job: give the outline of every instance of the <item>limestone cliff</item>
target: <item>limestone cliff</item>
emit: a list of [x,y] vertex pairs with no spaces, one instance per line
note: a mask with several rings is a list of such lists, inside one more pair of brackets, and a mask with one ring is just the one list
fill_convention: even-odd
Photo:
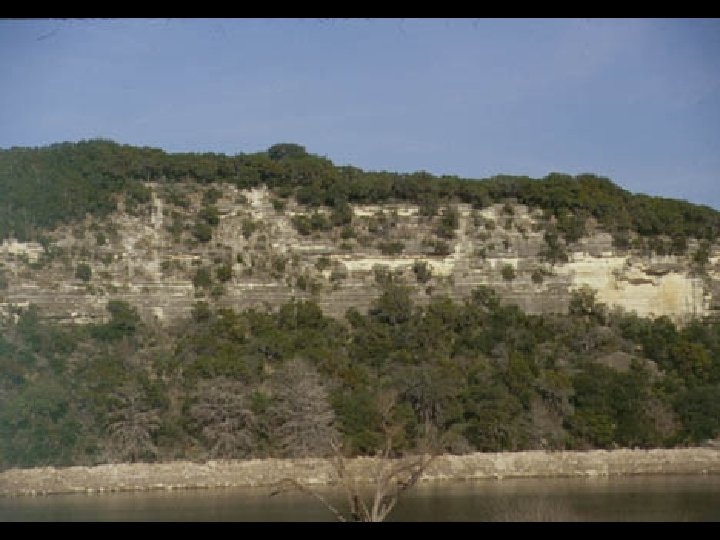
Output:
[[[458,220],[453,233],[443,235],[436,229],[440,216],[423,216],[419,207],[408,204],[353,206],[352,226],[327,227],[301,234],[293,223],[293,217],[329,214],[329,210],[304,208],[291,199],[277,200],[266,188],[242,191],[231,185],[173,185],[146,184],[153,191],[150,203],[127,208],[122,196],[117,199],[117,211],[107,220],[97,221],[89,216],[82,222],[52,230],[43,245],[6,240],[0,247],[0,263],[5,285],[0,291],[0,314],[7,317],[15,310],[35,303],[44,316],[80,323],[106,320],[109,299],[127,300],[147,319],[167,324],[189,314],[196,301],[207,301],[237,309],[283,303],[292,298],[312,298],[329,314],[341,317],[350,306],[365,310],[387,276],[413,287],[416,301],[424,304],[431,296],[445,294],[456,299],[466,297],[481,284],[495,288],[503,299],[531,313],[565,312],[572,292],[586,285],[597,291],[598,301],[646,316],[666,315],[680,323],[694,317],[716,314],[720,306],[720,251],[712,245],[708,264],[699,273],[688,256],[647,256],[614,248],[609,234],[588,222],[588,235],[565,247],[569,260],[552,264],[544,254],[547,246],[544,236],[548,221],[541,211],[514,204],[497,204],[479,210],[463,204],[453,205]],[[217,209],[217,219],[211,220],[212,238],[206,242],[193,232],[193,224],[202,219],[208,189],[217,190],[212,206]],[[79,265],[87,265],[92,272],[86,281],[77,270]],[[208,269],[206,283],[198,279],[198,269]],[[689,242],[689,254],[697,248],[697,243]]]

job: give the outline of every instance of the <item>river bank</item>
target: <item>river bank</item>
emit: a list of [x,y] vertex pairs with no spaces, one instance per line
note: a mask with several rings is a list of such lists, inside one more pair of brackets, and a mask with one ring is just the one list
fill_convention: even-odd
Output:
[[[326,458],[297,459],[214,460],[203,463],[184,461],[161,463],[108,464],[91,467],[12,469],[0,473],[0,496],[41,495],[67,493],[103,493],[107,492],[213,488],[222,487],[256,487],[269,486],[289,477],[306,484],[320,485],[331,484],[334,479],[332,466]],[[611,451],[597,450],[582,452],[553,452],[537,451],[498,453],[476,453],[460,456],[445,455],[436,457],[422,477],[422,481],[555,477],[583,477],[655,474],[720,474],[720,449],[710,448],[640,450],[620,449]],[[347,461],[347,469],[361,481],[366,481],[379,464],[376,458],[357,458]]]

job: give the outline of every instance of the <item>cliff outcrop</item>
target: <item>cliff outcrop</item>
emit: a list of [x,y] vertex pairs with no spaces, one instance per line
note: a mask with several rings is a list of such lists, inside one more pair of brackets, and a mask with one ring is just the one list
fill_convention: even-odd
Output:
[[[275,306],[294,298],[312,298],[329,314],[341,317],[350,306],[363,311],[376,295],[382,279],[393,279],[413,287],[415,300],[422,304],[435,294],[462,300],[481,284],[495,288],[502,299],[532,313],[565,312],[572,292],[586,286],[596,291],[598,301],[646,316],[667,316],[677,322],[717,313],[720,306],[720,255],[712,248],[707,265],[699,273],[688,256],[657,256],[613,248],[612,237],[589,221],[586,235],[575,242],[561,246],[565,256],[558,260],[550,259],[545,234],[549,221],[540,210],[533,211],[522,205],[496,204],[479,210],[460,203],[445,210],[454,212],[454,224],[441,230],[442,215],[426,216],[418,206],[409,204],[352,205],[352,223],[341,227],[329,227],[329,210],[307,208],[291,200],[278,200],[267,189],[239,190],[233,185],[214,185],[200,190],[197,185],[173,186],[173,194],[164,185],[146,184],[152,195],[149,203],[129,208],[119,196],[116,211],[107,221],[87,217],[84,222],[50,231],[43,245],[6,240],[0,247],[0,259],[6,287],[0,291],[0,312],[9,317],[14,310],[36,304],[44,316],[75,323],[107,320],[107,300],[120,298],[135,306],[146,319],[166,324],[188,315],[196,302],[203,300],[238,309],[254,306]],[[208,203],[201,198],[208,189],[215,190],[214,217],[207,218]],[[207,241],[194,228],[206,218],[211,236]],[[321,226],[304,231],[298,222],[317,219]],[[90,268],[88,280],[78,273],[78,264]],[[177,189],[184,189],[182,204],[177,205]],[[204,270],[209,280],[203,283],[196,276]],[[226,267],[223,275],[217,274],[220,266]]]

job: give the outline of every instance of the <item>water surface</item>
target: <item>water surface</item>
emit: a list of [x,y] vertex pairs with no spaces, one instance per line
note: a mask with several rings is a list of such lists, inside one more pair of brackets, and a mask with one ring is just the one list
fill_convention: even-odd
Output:
[[[667,475],[598,478],[478,480],[463,482],[437,482],[418,485],[403,497],[390,517],[391,521],[720,521],[720,476],[671,476]],[[223,489],[60,495],[33,497],[0,498],[0,521],[334,521],[333,515],[312,497],[295,491],[270,498],[270,490],[263,488],[231,488]],[[325,487],[320,493],[342,506],[341,493]]]

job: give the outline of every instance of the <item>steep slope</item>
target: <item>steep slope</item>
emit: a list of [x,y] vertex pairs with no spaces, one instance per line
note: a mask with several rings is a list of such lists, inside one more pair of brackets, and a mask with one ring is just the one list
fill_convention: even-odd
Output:
[[622,249],[613,244],[612,236],[589,217],[583,224],[584,235],[569,243],[556,234],[556,218],[516,203],[492,204],[479,210],[462,203],[448,204],[435,215],[423,215],[421,206],[400,202],[377,205],[348,204],[341,224],[330,208],[302,206],[292,199],[280,199],[265,187],[242,191],[232,184],[144,183],[146,203],[137,203],[130,195],[116,197],[116,211],[101,218],[88,215],[85,219],[44,233],[43,243],[6,240],[0,247],[6,288],[0,292],[0,306],[6,316],[19,307],[36,304],[44,315],[76,323],[105,319],[109,299],[122,299],[137,307],[145,318],[171,322],[187,316],[195,303],[202,300],[240,309],[252,306],[277,306],[293,298],[312,298],[329,314],[341,317],[350,306],[364,311],[388,279],[413,287],[415,300],[422,304],[435,294],[464,299],[479,285],[491,286],[506,302],[516,304],[529,313],[565,312],[572,292],[586,286],[596,290],[598,300],[646,316],[667,316],[680,322],[717,313],[720,272],[718,247],[689,239],[686,254],[656,254],[645,249]]

